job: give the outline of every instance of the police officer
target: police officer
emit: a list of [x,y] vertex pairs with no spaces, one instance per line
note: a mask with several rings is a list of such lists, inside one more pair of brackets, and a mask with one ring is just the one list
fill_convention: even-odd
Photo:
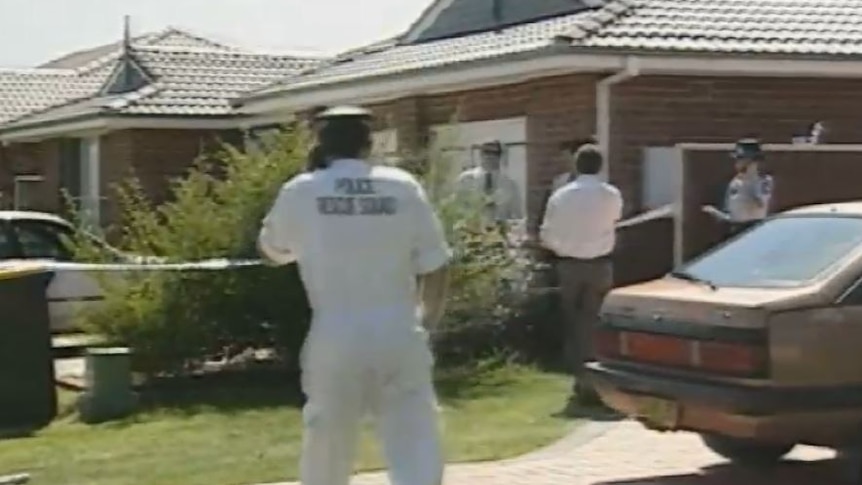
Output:
[[486,201],[486,216],[488,220],[500,223],[523,219],[522,198],[516,182],[506,175],[502,170],[501,162],[503,153],[503,145],[498,141],[491,141],[481,144],[480,149],[481,162],[478,167],[466,170],[459,175],[457,183],[459,191],[470,194],[482,194]]
[[298,175],[283,186],[261,229],[258,245],[263,257],[275,265],[296,261],[313,310],[312,325],[301,355],[303,389],[308,399],[303,411],[305,429],[300,471],[302,485],[348,485],[360,419],[368,412],[376,417],[392,484],[440,485],[443,465],[437,422],[436,399],[432,382],[433,359],[423,327],[433,326],[441,317],[445,301],[446,267],[451,254],[440,223],[421,185],[408,173],[398,168],[370,164],[365,158],[371,150],[370,113],[357,108],[333,108],[321,114],[320,144],[330,160],[326,168]]
[[731,234],[736,234],[750,227],[765,218],[768,214],[774,186],[772,176],[760,173],[760,165],[764,158],[759,141],[751,138],[738,140],[731,155],[735,162],[736,174],[727,187],[725,198],[725,210],[728,215]]

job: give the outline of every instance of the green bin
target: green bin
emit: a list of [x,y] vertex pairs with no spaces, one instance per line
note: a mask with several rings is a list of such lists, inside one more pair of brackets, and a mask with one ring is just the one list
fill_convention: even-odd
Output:
[[46,291],[53,275],[43,265],[27,264],[6,269],[0,269],[0,433],[26,433],[45,427],[57,416],[57,398],[55,385],[49,313]]

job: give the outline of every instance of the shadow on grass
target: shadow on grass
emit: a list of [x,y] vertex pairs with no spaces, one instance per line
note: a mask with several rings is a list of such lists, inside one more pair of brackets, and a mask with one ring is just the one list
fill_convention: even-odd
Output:
[[251,410],[281,407],[300,408],[305,400],[300,388],[298,373],[279,370],[253,370],[255,371],[230,372],[194,377],[180,377],[156,381],[139,390],[140,410],[144,412],[152,412],[193,415],[203,411],[229,414]]
[[[159,380],[139,389],[140,409],[138,414],[153,413],[189,416],[204,412],[230,414],[246,411],[286,407],[301,408],[305,399],[301,390],[299,373],[279,370],[253,370],[255,371],[229,372],[196,377],[183,377]],[[505,363],[492,362],[440,369],[435,376],[436,386],[440,399],[449,405],[456,406],[460,402],[495,395],[503,395],[520,377],[517,370],[510,370]],[[132,417],[129,422],[134,422],[138,418]]]

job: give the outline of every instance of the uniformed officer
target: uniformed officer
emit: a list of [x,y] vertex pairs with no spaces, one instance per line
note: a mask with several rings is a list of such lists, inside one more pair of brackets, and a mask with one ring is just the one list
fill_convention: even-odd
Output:
[[735,161],[736,174],[727,187],[725,198],[725,210],[728,215],[731,234],[736,234],[750,227],[765,218],[768,214],[774,186],[772,176],[760,173],[760,164],[764,158],[760,144],[757,139],[747,138],[738,141],[731,155]]
[[503,145],[498,141],[492,141],[480,145],[481,164],[477,167],[466,170],[459,175],[457,183],[459,189],[462,193],[475,194],[482,194],[486,201],[486,217],[491,221],[502,223],[523,218],[522,198],[517,183],[502,171],[501,163],[503,152]]
[[436,399],[432,382],[433,359],[423,326],[433,326],[441,317],[445,301],[446,269],[450,254],[442,227],[421,185],[410,174],[398,168],[370,164],[365,158],[372,148],[368,112],[355,108],[334,108],[322,114],[321,147],[331,158],[327,168],[301,174],[284,184],[261,229],[258,245],[263,257],[277,265],[296,261],[313,310],[312,325],[301,355],[303,389],[308,399],[303,411],[305,429],[300,473],[302,485],[347,485],[351,474],[358,427],[366,412],[375,416],[393,484],[440,485],[443,465],[437,422]]

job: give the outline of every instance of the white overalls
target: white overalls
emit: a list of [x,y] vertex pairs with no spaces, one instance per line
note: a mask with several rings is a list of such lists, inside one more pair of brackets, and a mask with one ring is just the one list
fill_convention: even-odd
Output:
[[301,465],[301,482],[305,485],[347,485],[353,464],[358,428],[365,414],[375,416],[392,485],[440,485],[443,463],[437,424],[436,400],[432,382],[433,359],[418,312],[416,277],[444,266],[451,255],[439,222],[421,187],[411,175],[397,168],[371,165],[361,160],[334,160],[328,169],[299,175],[284,185],[260,233],[260,247],[269,260],[284,264],[296,259],[313,311],[312,326],[301,356],[303,388],[308,398],[303,411],[305,427]]

